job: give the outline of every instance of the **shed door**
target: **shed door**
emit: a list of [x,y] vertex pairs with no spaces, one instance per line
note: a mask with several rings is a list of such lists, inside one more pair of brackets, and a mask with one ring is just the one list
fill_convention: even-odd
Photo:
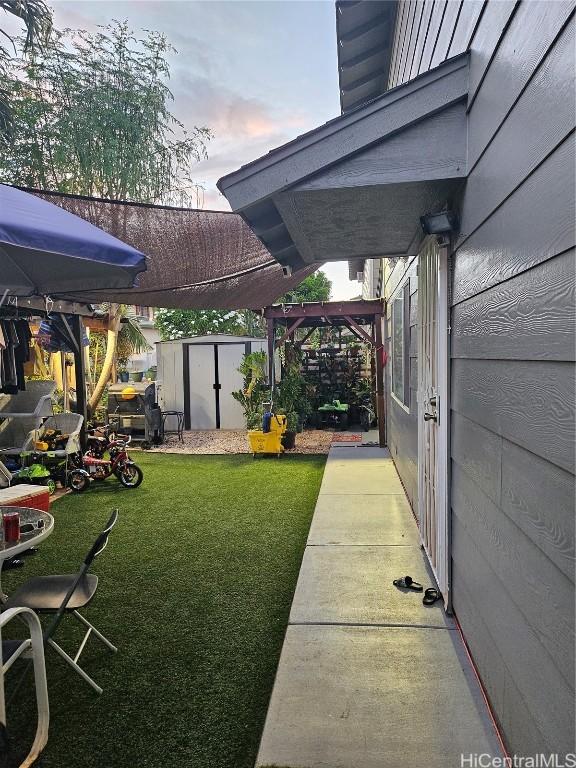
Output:
[[189,346],[189,402],[190,428],[196,430],[216,428],[215,386],[216,382],[215,371],[215,345],[194,344]]
[[447,605],[449,600],[449,524],[447,500],[447,456],[449,409],[447,377],[448,325],[447,255],[431,238],[419,256],[418,294],[419,322],[418,399],[419,437],[418,465],[419,473],[419,517],[421,540]]
[[219,427],[223,429],[240,429],[245,428],[245,420],[242,406],[231,395],[232,391],[241,390],[243,386],[243,377],[237,370],[242,361],[242,357],[245,351],[245,344],[218,344],[218,372],[217,380],[219,384]]

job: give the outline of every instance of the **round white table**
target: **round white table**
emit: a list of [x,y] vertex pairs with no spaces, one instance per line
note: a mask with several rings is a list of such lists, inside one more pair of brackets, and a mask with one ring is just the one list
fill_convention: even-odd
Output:
[[20,526],[34,525],[33,531],[22,533],[18,542],[4,542],[3,535],[0,544],[0,601],[4,602],[8,597],[3,593],[1,585],[2,565],[5,560],[12,558],[32,547],[36,546],[49,536],[53,532],[54,524],[54,517],[49,513],[27,507],[20,507],[0,506],[0,517],[5,512],[17,511],[20,515]]

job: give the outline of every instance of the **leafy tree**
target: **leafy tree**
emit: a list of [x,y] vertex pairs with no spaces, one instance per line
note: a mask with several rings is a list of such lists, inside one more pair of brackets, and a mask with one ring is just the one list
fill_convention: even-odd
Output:
[[[158,202],[184,205],[197,202],[199,189],[192,178],[192,166],[206,155],[206,145],[212,135],[208,128],[195,127],[189,131],[170,113],[169,104],[173,97],[168,87],[169,67],[166,57],[172,49],[164,35],[150,31],[137,40],[126,23],[114,22],[98,31],[67,30],[53,34],[41,49],[31,49],[28,58],[4,60],[5,90],[11,94],[12,132],[0,134],[0,181],[73,193],[144,202]],[[125,308],[113,303],[107,307],[107,343],[101,372],[90,401],[91,410],[95,410],[113,370],[115,358],[123,355],[123,345],[118,349],[120,330],[126,336]],[[44,7],[41,0],[0,0],[0,9],[8,5],[21,11],[29,32],[24,48],[36,35],[37,27],[28,25],[22,9],[39,11]]]
[[261,318],[250,310],[194,310],[172,309],[159,309],[156,314],[155,325],[163,340],[172,340],[193,336],[221,333],[237,335],[263,336],[264,332]]
[[[34,48],[46,42],[50,33],[52,21],[51,9],[41,0],[0,0],[0,10],[13,15],[21,19],[25,26],[26,32],[23,44],[23,53],[28,53]],[[7,82],[10,57],[10,51],[5,44],[0,44],[0,136],[9,141],[13,133],[13,126],[11,104],[11,91]],[[15,43],[5,30],[0,27],[0,39],[7,40],[15,52],[17,51]]]
[[64,192],[135,201],[186,204],[192,200],[197,201],[198,187],[190,175],[194,163],[206,157],[206,145],[212,134],[207,127],[194,127],[189,131],[170,113],[169,102],[174,98],[166,83],[170,73],[166,56],[172,49],[165,36],[157,32],[147,32],[144,37],[136,38],[126,22],[113,22],[97,32],[70,29],[54,34],[42,50],[33,52],[28,60],[14,60],[7,74],[7,87],[12,93],[13,132],[11,141],[6,141],[0,166],[0,180],[21,185],[53,189]]
[[330,299],[332,286],[331,282],[323,271],[319,270],[304,279],[298,286],[282,296],[278,301],[284,303],[296,303],[326,301]]

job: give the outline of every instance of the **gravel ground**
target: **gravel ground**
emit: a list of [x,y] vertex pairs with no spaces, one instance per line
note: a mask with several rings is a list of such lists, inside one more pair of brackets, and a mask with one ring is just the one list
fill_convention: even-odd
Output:
[[[166,436],[166,442],[162,445],[151,449],[151,452],[193,454],[240,454],[249,453],[247,435],[245,430],[208,430],[204,431],[184,431],[184,439],[181,443],[176,436],[171,434]],[[296,435],[296,449],[286,452],[290,454],[328,454],[332,439],[332,432],[320,430],[307,430]]]

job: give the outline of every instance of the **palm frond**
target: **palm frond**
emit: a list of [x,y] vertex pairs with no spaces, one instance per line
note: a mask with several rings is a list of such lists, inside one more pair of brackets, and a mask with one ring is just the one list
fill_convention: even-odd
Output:
[[0,0],[0,9],[21,19],[24,23],[26,29],[25,50],[38,45],[40,48],[44,43],[49,35],[52,27],[52,13],[50,9],[43,0]]
[[[21,19],[26,27],[24,50],[27,51],[35,47],[42,48],[49,38],[52,28],[52,11],[43,0],[0,0],[0,9]],[[14,122],[10,102],[10,95],[6,89],[0,88],[0,139],[10,142],[13,137]],[[0,74],[4,80],[6,65],[9,59],[8,52],[4,46],[0,46]],[[1,35],[9,40],[14,47],[14,42],[10,36],[0,28]]]
[[[8,142],[11,138],[13,129],[13,119],[12,112],[10,108],[9,95],[4,89],[0,88],[0,140],[3,136]],[[0,68],[0,74],[2,71],[1,66]]]
[[119,336],[125,346],[130,348],[134,354],[150,351],[151,347],[144,335],[136,317],[132,314],[126,313],[123,317],[120,327]]

